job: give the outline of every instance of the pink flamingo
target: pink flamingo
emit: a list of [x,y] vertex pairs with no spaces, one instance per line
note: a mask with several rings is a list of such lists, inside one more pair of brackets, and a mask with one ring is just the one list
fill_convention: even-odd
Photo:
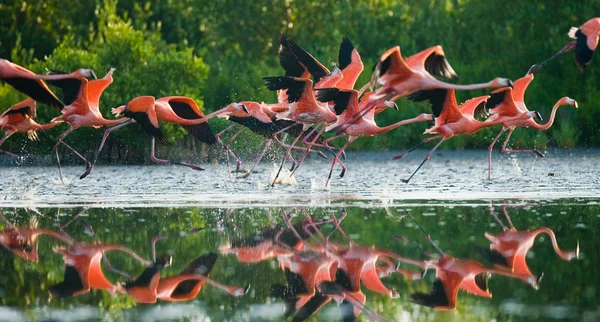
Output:
[[528,73],[534,73],[537,71],[547,63],[561,55],[573,50],[575,51],[574,56],[576,62],[582,73],[586,67],[591,61],[594,52],[598,44],[600,33],[600,18],[592,18],[578,28],[576,27],[571,27],[568,36],[573,39],[575,39],[575,41],[569,43],[554,55],[546,60],[531,67]]
[[[0,146],[11,136],[16,133],[25,133],[30,140],[37,140],[38,137],[36,131],[41,130],[46,130],[52,128],[58,124],[58,121],[51,122],[46,124],[40,124],[35,121],[36,115],[36,102],[30,98],[16,104],[4,112],[0,116],[0,129],[6,132],[0,141]],[[16,154],[1,150],[0,151],[14,157],[18,157]]]
[[486,105],[491,115],[485,122],[502,123],[503,127],[501,131],[488,147],[488,179],[491,179],[491,156],[493,147],[504,132],[510,130],[501,149],[501,153],[534,153],[541,157],[545,156],[539,151],[534,149],[526,150],[515,150],[507,149],[506,147],[513,132],[517,127],[531,127],[543,131],[549,129],[553,124],[557,110],[561,106],[567,105],[578,106],[576,101],[567,97],[563,97],[554,105],[549,120],[544,124],[537,123],[534,119],[536,117],[541,120],[540,114],[535,111],[529,111],[526,106],[524,100],[524,96],[526,89],[534,77],[533,74],[528,74],[514,82],[514,89],[508,88],[502,88],[492,92],[491,96]]

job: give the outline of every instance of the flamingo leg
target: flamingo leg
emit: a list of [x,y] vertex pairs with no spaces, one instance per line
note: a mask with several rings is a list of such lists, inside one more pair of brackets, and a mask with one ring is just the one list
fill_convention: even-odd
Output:
[[60,164],[60,160],[58,150],[58,148],[60,144],[66,136],[70,134],[74,129],[72,125],[71,125],[69,129],[64,132],[58,137],[57,142],[53,148],[56,154],[58,167],[60,179],[62,184],[64,184],[64,181]]
[[446,256],[445,252],[432,240],[431,235],[426,232],[425,230],[415,218],[414,218],[408,211],[404,213],[409,216],[421,231],[426,237],[427,239],[432,245],[442,256]]
[[401,159],[405,157],[407,155],[421,146],[433,140],[438,139],[442,137],[441,135],[436,135],[436,136],[425,139],[421,142],[412,148],[405,152],[401,154],[397,155],[393,157],[393,160]]
[[308,140],[310,136],[305,136],[307,137],[303,138],[303,142],[306,146],[306,150],[299,161],[296,166],[290,174],[290,178],[292,176],[302,163],[307,156],[311,151],[312,146],[314,145],[325,129],[327,127],[323,126],[323,128],[315,135],[313,140],[309,142],[308,141]]
[[[0,141],[0,146],[11,136],[16,132],[13,131],[7,131],[5,135]],[[20,158],[21,157],[13,153],[7,151],[1,150],[0,149],[0,153],[4,153],[8,155],[16,158]]]
[[535,149],[529,150],[519,150],[507,149],[506,147],[515,128],[513,126],[510,131],[504,143],[500,152],[503,153],[534,153],[539,156],[543,158],[544,154],[539,151]]
[[[276,136],[274,136],[274,139],[285,149],[287,149],[291,147],[292,150],[296,150],[305,151],[307,150],[307,148],[298,146],[291,146],[285,143],[280,139]],[[312,150],[308,152],[315,153],[316,153],[321,157],[325,159],[327,158],[325,154],[322,153],[324,152],[318,151],[312,151]],[[316,146],[320,146],[322,145],[316,144],[314,145]]]
[[[273,181],[271,186],[274,187],[276,181],[279,176],[287,158],[290,157],[291,159],[291,155],[290,152],[297,142],[303,135],[304,133],[304,129],[293,141],[291,145],[286,151],[284,157],[276,175]],[[309,136],[315,131],[316,127],[308,134]]]
[[506,206],[503,206],[502,209],[503,209],[503,213],[509,224],[510,228],[514,230],[515,228],[511,220],[509,215],[508,214]]
[[266,143],[264,148],[260,154],[259,155],[257,159],[251,167],[245,174],[238,177],[239,178],[246,178],[251,175],[251,174],[255,167],[259,164],[263,157],[266,152],[272,144],[273,140],[274,139],[268,139]]
[[407,183],[410,181],[410,180],[418,171],[423,165],[426,161],[428,161],[433,153],[445,140],[446,139],[442,138],[431,151],[427,154],[425,158],[417,168],[411,175],[408,179],[402,179],[402,182]]
[[569,43],[564,47],[552,56],[549,58],[541,62],[536,64],[531,67],[527,74],[533,74],[543,67],[544,65],[558,57],[570,51],[575,49],[576,45],[576,41],[574,41]]
[[491,143],[489,147],[488,148],[488,180],[491,180],[491,166],[492,154],[493,148],[496,143],[501,136],[506,130],[506,129],[507,128],[503,127],[499,134],[496,137]]
[[[230,155],[235,159],[236,159],[236,168],[234,172],[241,172],[242,162],[237,156],[229,147],[238,136],[244,131],[244,127],[240,127],[240,129],[232,136],[231,137],[227,143],[225,145],[219,138],[219,143],[223,145],[223,146]],[[227,163],[228,161],[230,159],[227,159]]]
[[327,181],[326,179],[325,187],[329,186],[329,185],[336,162],[339,163],[342,168],[342,173],[341,171],[340,178],[342,178],[343,177],[347,169],[344,165],[339,159],[341,155],[345,149],[354,139],[350,136],[347,141],[344,145],[335,156],[332,162],[331,168],[328,177]]
[[112,266],[109,262],[102,247],[101,246],[99,241],[91,225],[83,220],[79,219],[80,223],[89,230],[94,239],[96,246],[100,251],[102,255],[102,259],[107,269],[125,277],[126,278],[130,279],[133,277],[127,273],[117,269]]
[[106,129],[105,131],[99,147],[94,156],[93,163],[92,161],[91,167],[88,167],[84,173],[80,176],[80,180],[86,177],[90,174],[98,159],[101,151],[109,135],[112,131],[116,130],[132,123],[133,123],[132,119],[127,121],[113,127]]
[[169,164],[169,163],[177,165],[185,166],[195,170],[203,171],[204,169],[196,165],[182,162],[176,162],[163,159],[159,159],[155,157],[155,139],[156,138],[152,137],[151,144],[151,161],[156,163],[163,164]]

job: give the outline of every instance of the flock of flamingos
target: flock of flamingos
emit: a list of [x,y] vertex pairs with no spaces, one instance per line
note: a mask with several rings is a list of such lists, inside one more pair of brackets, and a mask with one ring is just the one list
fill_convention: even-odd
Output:
[[[439,140],[420,165],[404,182],[408,182],[444,141],[456,135],[474,133],[486,127],[499,125],[503,128],[488,148],[488,177],[491,177],[491,154],[493,146],[507,129],[508,133],[501,152],[526,152],[544,155],[536,150],[509,150],[507,145],[513,130],[518,127],[530,127],[544,131],[552,125],[558,107],[565,105],[577,106],[576,100],[566,97],[559,99],[552,110],[549,120],[543,124],[536,122],[535,118],[542,119],[539,113],[527,109],[524,100],[526,88],[534,78],[533,74],[549,61],[573,49],[577,64],[583,70],[590,61],[597,45],[600,32],[600,18],[593,18],[578,28],[573,27],[568,35],[575,40],[547,60],[534,65],[525,75],[514,82],[506,78],[496,78],[486,83],[463,85],[448,83],[439,79],[452,80],[458,76],[448,62],[441,46],[435,46],[404,59],[398,46],[388,50],[381,56],[374,69],[371,80],[358,91],[353,88],[364,68],[359,53],[348,39],[344,38],[340,47],[337,67],[330,71],[316,59],[290,39],[282,35],[279,50],[280,63],[285,71],[285,76],[263,78],[269,90],[278,91],[278,103],[270,104],[247,101],[235,102],[220,110],[204,116],[192,98],[177,96],[162,97],[142,96],[133,99],[126,105],[112,109],[113,114],[124,116],[118,119],[105,119],[99,111],[99,101],[103,92],[113,81],[113,68],[100,80],[91,69],[80,69],[71,73],[48,71],[48,75],[39,75],[6,60],[0,60],[0,78],[30,98],[6,110],[0,117],[0,128],[7,132],[0,141],[0,145],[14,133],[23,132],[34,140],[36,130],[46,130],[64,122],[70,127],[58,137],[54,150],[58,158],[58,148],[61,144],[84,161],[87,167],[80,179],[90,174],[107,138],[112,131],[135,122],[152,138],[151,160],[157,163],[182,165],[197,170],[203,170],[197,165],[160,159],[155,156],[155,140],[165,141],[158,122],[170,122],[179,124],[199,141],[208,144],[220,143],[237,161],[237,170],[241,171],[242,162],[228,146],[246,127],[266,139],[264,150],[244,176],[250,175],[274,140],[286,150],[274,184],[288,158],[292,163],[291,174],[295,172],[308,154],[314,152],[324,155],[318,148],[333,153],[334,157],[326,184],[330,181],[336,162],[342,168],[341,177],[345,174],[346,168],[341,160],[344,151],[357,137],[381,134],[410,123],[432,121],[436,123],[424,133],[434,135],[395,159],[401,158],[416,148],[430,141]],[[387,108],[397,107],[395,101],[403,97],[415,101],[429,101],[433,114],[423,114],[382,128],[375,123],[374,116]],[[63,141],[70,133],[81,127],[98,127],[113,126],[106,130],[92,162]],[[36,101],[57,109],[62,113],[47,124],[39,124],[34,120],[36,115]],[[472,98],[459,106],[456,101],[454,91],[478,89],[498,88],[488,95]],[[214,135],[207,121],[214,116],[228,119],[233,125]],[[236,125],[241,126],[226,144],[219,137]],[[331,141],[347,136],[347,142],[339,150],[330,146]],[[46,84],[62,89],[62,97],[57,96]],[[297,162],[292,155],[293,149],[304,153]],[[324,132],[334,133],[330,138],[321,137]],[[287,134],[294,137],[290,144],[286,143]],[[61,180],[60,160],[58,162]]]
[[[282,209],[283,222],[277,220],[268,212],[271,220],[278,223],[271,227],[220,246],[218,251],[224,256],[235,256],[238,262],[250,265],[265,261],[275,261],[279,271],[283,272],[287,285],[277,284],[270,285],[269,297],[282,300],[285,305],[284,315],[286,319],[294,315],[293,321],[304,321],[333,299],[338,304],[344,321],[353,321],[364,311],[372,322],[385,320],[365,305],[366,296],[361,289],[361,284],[370,290],[396,299],[399,295],[397,291],[385,285],[382,280],[393,274],[399,273],[409,280],[422,279],[428,270],[434,270],[436,276],[430,293],[410,293],[410,300],[416,304],[442,310],[452,310],[456,308],[459,289],[481,297],[491,298],[488,281],[492,274],[520,280],[537,289],[543,275],[532,274],[527,264],[527,255],[538,235],[544,233],[549,236],[556,254],[566,261],[579,258],[579,244],[574,251],[564,251],[559,248],[553,231],[545,226],[530,230],[516,230],[504,205],[505,225],[491,206],[490,213],[503,230],[495,235],[486,232],[485,236],[490,242],[489,246],[475,248],[491,266],[485,265],[473,259],[461,259],[448,255],[432,239],[410,213],[403,214],[404,218],[410,218],[423,233],[438,254],[429,253],[403,236],[393,236],[396,240],[420,250],[422,259],[407,258],[389,250],[370,246],[362,246],[352,240],[340,226],[346,215],[345,209],[338,218],[333,212],[330,219],[314,222],[305,210],[291,212],[290,217]],[[208,278],[219,256],[215,251],[203,254],[192,260],[179,274],[163,277],[160,273],[171,264],[172,256],[156,256],[155,243],[168,237],[162,236],[152,238],[152,260],[146,260],[124,245],[100,243],[89,224],[80,219],[81,224],[93,234],[94,242],[76,241],[65,230],[83,211],[57,230],[40,228],[34,218],[27,225],[16,226],[0,215],[7,228],[0,232],[0,244],[25,261],[39,262],[38,243],[41,236],[51,237],[56,243],[52,251],[63,256],[65,268],[63,281],[48,287],[51,298],[73,297],[95,290],[126,294],[138,303],[154,303],[158,301],[184,301],[194,299],[206,283],[235,296],[247,295],[248,287],[228,286]],[[122,251],[146,266],[137,277],[112,267],[104,255],[108,251]],[[102,262],[106,268],[125,277],[127,282],[112,282],[103,274]],[[336,231],[344,237],[344,242],[334,243],[329,240]],[[326,235],[322,226],[331,222],[335,228]],[[303,216],[302,221],[292,225],[291,220],[295,216]],[[186,237],[203,229],[195,229],[181,236]],[[262,273],[265,278],[271,275]]]

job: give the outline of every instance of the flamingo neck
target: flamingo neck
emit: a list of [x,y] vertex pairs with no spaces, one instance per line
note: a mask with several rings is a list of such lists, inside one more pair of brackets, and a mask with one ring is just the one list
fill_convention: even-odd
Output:
[[535,235],[534,236],[541,233],[545,233],[550,237],[554,251],[563,259],[568,261],[574,258],[577,258],[578,254],[578,250],[574,252],[566,252],[561,250],[558,245],[555,234],[554,233],[550,228],[544,227],[540,227],[542,228],[539,228],[534,231]]
[[102,120],[101,125],[106,126],[112,126],[121,124],[126,122],[130,120],[129,118],[123,117],[123,118],[107,120],[109,119],[103,119],[103,122]]
[[534,121],[533,123],[532,121],[531,127],[535,128],[539,130],[546,130],[550,128],[552,126],[555,119],[556,113],[559,107],[562,106],[558,101],[553,107],[551,114],[548,120],[545,124],[539,124]]
[[102,249],[104,252],[114,250],[116,250],[124,252],[128,254],[140,262],[149,266],[152,262],[143,258],[137,254],[132,250],[126,247],[121,245],[111,244],[107,244],[105,245],[101,245]]
[[485,83],[467,84],[469,85],[457,84],[453,84],[440,81],[434,78],[431,82],[433,85],[439,88],[442,88],[458,90],[471,90],[489,88],[494,88],[499,87],[493,80]]
[[404,120],[398,122],[388,126],[382,127],[378,130],[378,134],[385,133],[395,129],[397,127],[412,123],[419,122],[423,122],[428,120],[421,118],[423,117],[414,117],[416,118],[412,118]]
[[45,123],[47,124],[41,124],[38,126],[38,130],[40,130],[44,131],[50,129],[54,127],[60,123],[62,123],[58,121],[54,121],[56,122]]

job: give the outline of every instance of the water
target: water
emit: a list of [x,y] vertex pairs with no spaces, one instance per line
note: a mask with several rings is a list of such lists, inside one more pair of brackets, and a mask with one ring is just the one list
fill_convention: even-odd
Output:
[[[207,165],[204,173],[173,166],[100,167],[86,180],[76,179],[82,168],[67,167],[68,185],[58,183],[55,167],[0,168],[5,181],[2,190],[0,236],[7,236],[17,227],[23,238],[31,230],[55,235],[39,235],[35,241],[15,238],[10,251],[6,237],[0,237],[0,304],[0,321],[283,321],[285,302],[281,297],[310,299],[318,291],[331,300],[312,315],[308,321],[341,321],[343,313],[353,315],[353,307],[361,307],[357,320],[418,321],[600,320],[597,302],[599,285],[595,272],[599,264],[597,232],[600,216],[597,154],[551,155],[544,159],[504,158],[494,164],[494,180],[488,182],[485,153],[441,153],[408,185],[400,183],[420,161],[420,155],[407,161],[389,161],[391,154],[349,154],[347,177],[333,181],[330,189],[322,189],[329,163],[313,159],[296,174],[297,185],[268,185],[273,164],[262,164],[250,178],[229,180],[223,165]],[[539,234],[525,257],[527,275],[518,263],[513,268],[521,278],[492,274],[488,285],[492,298],[457,291],[455,310],[434,309],[415,303],[420,296],[411,294],[431,292],[437,275],[450,272],[447,267],[436,267],[441,257],[419,229],[418,222],[448,257],[462,260],[463,264],[489,271],[493,263],[480,252],[491,247],[485,232],[497,237],[510,222],[520,232],[546,227],[554,231],[559,247],[566,252],[579,250],[578,258],[566,260],[555,253],[549,235]],[[210,272],[209,279],[239,289],[250,286],[245,296],[233,296],[211,285],[203,285],[197,294],[188,292],[197,284],[189,281],[178,289],[180,296],[190,295],[185,301],[174,301],[174,295],[164,291],[154,303],[142,303],[137,293],[114,286],[139,277],[147,266],[123,252],[106,251],[106,257],[112,266],[130,276],[125,278],[101,265],[106,285],[100,285],[96,274],[88,280],[97,284],[88,291],[77,278],[65,276],[65,259],[60,252],[71,254],[65,258],[82,272],[84,253],[98,251],[88,224],[102,243],[125,246],[146,259],[152,259],[151,240],[156,236],[169,237],[155,242],[158,260],[169,254],[173,262],[159,274],[164,287],[196,259],[195,274]],[[353,259],[351,251],[364,253],[374,260],[374,250],[405,258],[398,267],[401,271],[388,274],[400,262],[396,259],[380,257],[375,263],[382,273],[380,280],[390,292],[384,295],[368,275],[361,275],[362,284],[344,283],[344,275],[352,275],[354,270],[342,267]],[[303,279],[287,278],[282,266],[295,270],[311,263],[331,264],[308,289]],[[228,248],[262,245],[263,256],[235,256]],[[320,234],[310,227],[301,229],[310,217],[316,223],[338,219],[346,213],[340,225],[350,241],[330,221],[318,226]],[[304,242],[300,243],[284,220],[288,216]],[[310,306],[299,304],[296,319]],[[287,293],[275,292],[277,283],[288,289]],[[499,265],[500,273],[511,270]],[[328,243],[320,235],[331,236]],[[541,277],[538,288],[531,287]],[[357,302],[364,295],[364,306]],[[417,266],[405,262],[415,260]]]

